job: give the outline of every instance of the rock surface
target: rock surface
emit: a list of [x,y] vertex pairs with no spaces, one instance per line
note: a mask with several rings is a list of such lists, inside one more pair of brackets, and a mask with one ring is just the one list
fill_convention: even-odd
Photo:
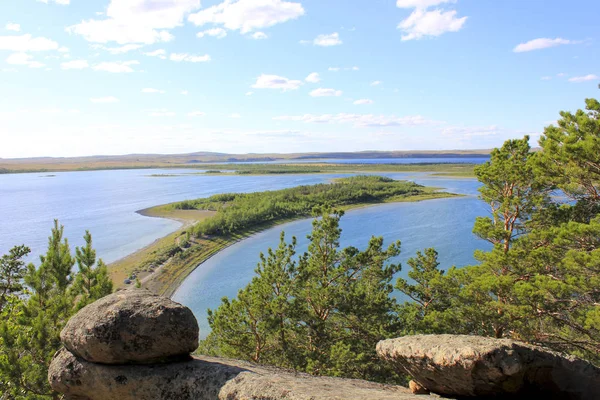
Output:
[[145,290],[127,290],[114,293],[85,307],[71,318],[61,333],[61,341],[69,351],[87,361],[105,364],[134,364],[155,363],[188,357],[198,346],[199,330],[197,322],[191,310],[167,298],[154,295]]
[[430,394],[430,391],[422,386],[418,383],[413,380],[409,380],[409,387],[410,391],[414,394],[419,394],[421,395]]
[[377,346],[379,356],[403,372],[408,372],[417,383],[434,393],[447,396],[469,397],[506,396],[503,398],[540,398],[549,399],[592,400],[600,399],[600,370],[589,363],[573,357],[566,357],[542,348],[506,339],[497,339],[459,335],[417,335],[381,341]]
[[273,400],[335,400],[350,399],[365,400],[370,399],[393,400],[422,400],[427,397],[414,395],[404,388],[357,380],[315,377],[304,374],[293,373],[272,368],[260,367],[243,362],[206,357],[175,363],[155,365],[101,365],[88,362],[77,357],[64,349],[57,353],[51,364],[49,371],[49,381],[54,390],[64,394],[68,399],[93,400],[159,400],[245,400],[250,399]]

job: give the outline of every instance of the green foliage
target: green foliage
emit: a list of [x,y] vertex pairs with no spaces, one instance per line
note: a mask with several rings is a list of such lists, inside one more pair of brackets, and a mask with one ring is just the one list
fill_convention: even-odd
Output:
[[321,217],[314,220],[308,251],[295,260],[295,238],[288,244],[283,233],[278,248],[262,256],[256,271],[256,276],[248,286],[240,291],[236,300],[224,298],[218,310],[209,310],[209,322],[213,331],[201,346],[202,351],[300,370],[319,375],[343,376],[381,381],[398,380],[393,372],[379,362],[375,353],[376,343],[383,338],[391,337],[396,328],[395,319],[392,312],[396,303],[390,295],[392,291],[391,278],[401,267],[387,262],[400,253],[400,243],[394,243],[384,250],[382,238],[372,238],[364,251],[351,247],[340,249],[339,241],[341,233],[338,223],[344,212],[324,208],[316,211]]
[[340,179],[331,184],[322,184],[307,186],[302,186],[275,191],[244,194],[220,194],[204,199],[180,202],[173,205],[176,209],[197,209],[218,211],[216,215],[198,224],[194,227],[196,235],[227,235],[237,233],[249,228],[282,219],[309,215],[314,207],[330,204],[340,207],[353,204],[382,202],[395,197],[403,197],[416,195],[424,192],[423,187],[414,183],[398,181],[388,178],[376,176],[356,176],[348,178]]
[[[22,246],[13,248],[9,254],[2,257],[0,281],[0,287],[12,287],[6,294],[1,311],[2,320],[0,324],[0,386],[6,399],[30,399],[57,398],[47,383],[47,369],[54,354],[60,347],[60,332],[70,317],[83,306],[112,292],[112,284],[108,277],[105,265],[100,260],[96,265],[96,257],[89,231],[84,237],[86,244],[83,248],[77,248],[75,258],[71,254],[67,239],[63,239],[63,229],[56,220],[49,239],[47,253],[40,257],[41,264],[37,268],[33,263],[24,267],[23,257],[29,253],[29,249]],[[76,261],[80,271],[74,274],[72,269]]]

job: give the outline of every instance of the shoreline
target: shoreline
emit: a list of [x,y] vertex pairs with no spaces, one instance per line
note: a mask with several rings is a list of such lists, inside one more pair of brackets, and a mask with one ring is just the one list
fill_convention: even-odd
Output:
[[[153,218],[164,218],[174,220],[182,224],[177,230],[126,256],[108,265],[110,275],[117,290],[136,286],[134,281],[127,286],[122,281],[134,274],[142,286],[158,294],[171,297],[192,272],[213,256],[232,245],[263,231],[294,221],[313,218],[306,215],[274,221],[257,226],[235,235],[203,238],[189,238],[190,246],[180,251],[179,243],[186,237],[188,228],[205,218],[210,217],[215,212],[194,210],[176,210],[168,209],[169,204],[164,204],[136,211],[138,214]],[[381,202],[373,203],[360,203],[344,206],[339,208],[345,211],[393,203],[408,202],[417,202],[444,198],[463,197],[464,195],[436,191],[440,189],[429,187],[427,192],[415,196],[395,198]]]

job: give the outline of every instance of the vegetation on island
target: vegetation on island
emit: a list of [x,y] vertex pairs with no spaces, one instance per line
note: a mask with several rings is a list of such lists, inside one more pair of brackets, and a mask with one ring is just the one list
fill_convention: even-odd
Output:
[[[26,264],[24,259],[31,251],[25,246],[16,246],[0,258],[0,389],[3,399],[36,399],[59,398],[51,389],[47,380],[48,368],[52,358],[61,345],[59,334],[69,318],[86,305],[111,293],[114,287],[108,276],[106,265],[100,260],[96,260],[96,254],[92,246],[92,238],[88,231],[84,236],[85,245],[72,254],[67,239],[63,239],[63,228],[56,220],[49,239],[47,253],[39,258],[41,263],[37,266],[32,263]],[[77,263],[77,272],[72,270]]]
[[[331,183],[297,187],[267,192],[221,194],[202,199],[184,201],[143,210],[144,215],[167,217],[185,221],[185,227],[142,252],[145,256],[134,255],[110,266],[110,270],[118,282],[133,274],[142,278],[142,286],[162,294],[170,295],[188,275],[202,262],[225,247],[258,231],[298,218],[310,217],[313,207],[328,204],[335,207],[350,208],[395,201],[414,201],[453,196],[428,187],[378,176],[357,176],[338,179]],[[152,276],[144,277],[152,271]]]
[[501,148],[493,150],[490,161],[476,168],[475,172],[482,185],[479,198],[490,206],[490,216],[475,219],[473,233],[494,245],[492,250],[475,252],[479,264],[462,268],[441,268],[435,248],[426,249],[408,261],[408,279],[398,278],[393,288],[409,297],[410,301],[398,302],[392,295],[392,277],[401,267],[391,262],[400,252],[399,241],[384,248],[382,238],[373,237],[363,251],[354,247],[340,248],[339,220],[343,214],[333,209],[317,209],[308,251],[296,258],[294,238],[288,243],[282,233],[280,245],[260,257],[255,278],[233,299],[224,298],[218,309],[209,311],[210,334],[201,346],[201,352],[285,367],[320,375],[342,376],[388,382],[401,382],[403,378],[379,363],[375,353],[376,344],[381,339],[421,333],[452,333],[516,339],[579,356],[599,365],[600,358],[600,102],[589,99],[586,111],[563,112],[557,126],[548,126],[540,140],[541,151],[532,153],[528,138],[507,141]]

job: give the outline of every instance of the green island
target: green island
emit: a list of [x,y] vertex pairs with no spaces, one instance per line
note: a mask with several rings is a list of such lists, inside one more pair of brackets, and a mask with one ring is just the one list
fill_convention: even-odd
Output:
[[117,288],[127,279],[138,280],[140,285],[160,294],[170,296],[190,273],[201,263],[229,245],[260,231],[296,219],[310,217],[313,208],[325,205],[344,210],[384,203],[408,201],[419,201],[437,198],[457,196],[449,193],[439,192],[437,188],[425,187],[414,183],[377,176],[355,176],[336,180],[331,183],[296,187],[283,190],[249,193],[218,194],[205,199],[190,200],[154,207],[140,211],[142,215],[174,219],[184,223],[180,229],[127,257],[109,265],[109,272]]

